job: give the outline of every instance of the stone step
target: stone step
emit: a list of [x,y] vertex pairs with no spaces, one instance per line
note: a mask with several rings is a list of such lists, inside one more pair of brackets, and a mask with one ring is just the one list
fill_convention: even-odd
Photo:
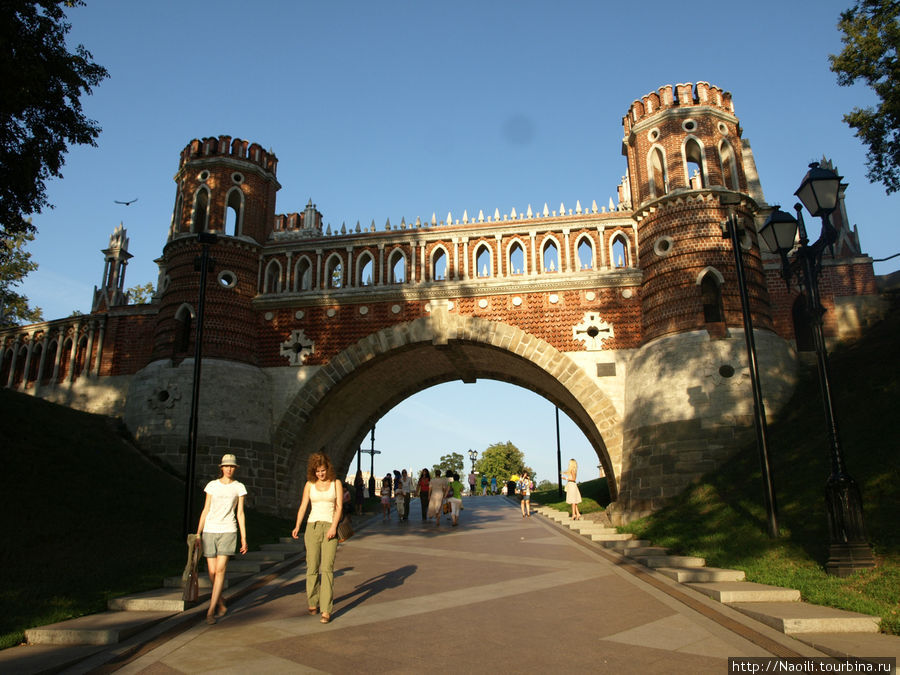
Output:
[[[614,532],[610,533],[596,533],[590,534],[591,541],[602,542],[619,542],[634,541],[634,535],[630,533],[621,533]],[[643,544],[646,548],[651,542],[644,541]]]
[[743,581],[745,578],[745,574],[742,570],[738,570],[704,567],[695,568],[677,567],[661,567],[654,570],[680,583],[693,583],[734,582]]
[[586,524],[579,522],[569,525],[570,528],[583,534],[618,534],[617,529],[593,524]]
[[815,605],[803,602],[738,602],[728,605],[748,616],[788,635],[794,635],[814,633],[878,633],[880,617]]
[[[247,572],[240,572],[233,570],[227,567],[223,588],[228,588],[251,575]],[[205,570],[201,570],[198,580],[198,587],[202,594],[204,590],[208,591],[212,589],[209,577]],[[182,588],[182,576],[166,577],[164,581],[164,588]]]
[[623,554],[632,558],[654,556],[663,556],[668,554],[668,549],[661,547],[648,546],[646,547],[640,547],[624,550]]
[[241,558],[236,558],[229,561],[226,570],[240,573],[245,572],[254,574],[259,572],[264,568],[272,566],[275,561],[266,561]]
[[[108,610],[146,612],[144,611],[163,612],[180,612],[196,604],[184,602],[182,598],[183,594],[181,588],[162,588],[110,599],[108,603]],[[209,597],[209,588],[200,593],[198,603]]]
[[257,560],[263,562],[280,562],[289,557],[289,553],[285,551],[253,551],[241,556],[241,559]]
[[738,602],[800,602],[800,594],[798,590],[750,582],[740,581],[742,582],[703,582],[699,583],[691,582],[686,585],[720,602],[727,604]]
[[691,556],[671,555],[646,555],[636,556],[629,552],[628,555],[647,567],[656,568],[700,568],[704,567],[706,562],[704,558]]
[[810,633],[808,634],[798,634],[794,638],[818,650],[835,658],[843,658],[864,655],[876,655],[880,657],[894,657],[900,664],[900,637],[881,633]]
[[176,613],[171,611],[155,612],[130,612],[108,611],[35,628],[27,629],[25,633],[26,640],[29,644],[84,645],[106,645],[115,644],[162,621]]
[[612,549],[621,553],[624,553],[626,549],[643,548],[651,547],[652,542],[648,540],[630,539],[607,539],[601,540],[601,544],[606,548]]

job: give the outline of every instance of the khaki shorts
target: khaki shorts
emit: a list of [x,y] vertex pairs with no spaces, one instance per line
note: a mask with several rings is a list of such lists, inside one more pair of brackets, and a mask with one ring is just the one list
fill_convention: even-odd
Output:
[[204,532],[201,537],[204,557],[209,558],[214,558],[218,556],[230,556],[235,554],[237,545],[237,532],[223,533],[208,533]]

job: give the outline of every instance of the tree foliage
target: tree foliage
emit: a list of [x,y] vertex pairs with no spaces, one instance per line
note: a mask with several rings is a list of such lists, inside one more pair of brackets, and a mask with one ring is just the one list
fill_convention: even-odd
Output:
[[25,232],[0,240],[0,327],[38,322],[43,319],[41,308],[29,307],[28,298],[14,290],[29,273],[37,269],[38,265],[31,260],[31,254],[25,250],[26,244],[34,239],[33,233]]
[[441,457],[438,464],[433,465],[433,470],[439,470],[443,473],[447,471],[458,474],[462,472],[464,467],[464,461],[462,453],[452,452]]
[[476,470],[488,477],[496,477],[499,483],[510,479],[514,475],[519,474],[526,469],[533,480],[534,474],[533,470],[525,465],[524,455],[511,441],[505,443],[495,443],[486,448],[476,463]]
[[93,63],[91,54],[80,44],[71,52],[67,49],[66,36],[72,27],[66,20],[65,9],[84,5],[83,0],[5,0],[0,3],[0,80],[3,84],[3,94],[0,98],[0,240],[4,241],[21,233],[34,232],[34,226],[26,217],[52,206],[47,200],[45,183],[52,177],[62,178],[61,171],[69,145],[95,145],[101,128],[83,114],[80,98],[109,75],[105,68]]
[[152,298],[155,289],[153,283],[147,281],[147,283],[131,287],[127,290],[127,294],[132,304],[145,304],[150,302]]
[[871,182],[881,182],[889,194],[900,189],[900,81],[900,61],[897,56],[900,49],[900,3],[896,0],[857,0],[855,5],[842,13],[838,26],[842,34],[843,51],[837,55],[830,55],[831,70],[837,74],[838,83],[845,87],[861,81],[873,90],[881,102],[877,107],[855,108],[843,117],[844,122],[857,131],[855,135],[867,146],[867,176]]

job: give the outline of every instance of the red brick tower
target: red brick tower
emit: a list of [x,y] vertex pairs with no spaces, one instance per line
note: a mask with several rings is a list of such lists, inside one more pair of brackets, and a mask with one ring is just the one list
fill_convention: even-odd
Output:
[[[730,240],[723,238],[723,225],[729,211],[722,203],[731,201],[744,226],[753,230],[752,217],[762,199],[758,191],[752,157],[741,138],[742,131],[734,111],[730,94],[701,81],[694,88],[692,84],[667,85],[633,103],[624,119],[623,154],[627,155],[631,196],[639,233],[639,264],[643,272],[643,332],[645,343],[667,334],[706,329],[712,337],[724,337],[727,327],[741,327],[742,320]],[[755,328],[772,328],[767,292],[756,237],[745,232],[742,238],[749,295]]]
[[159,285],[160,307],[152,359],[180,359],[193,354],[200,275],[194,264],[201,251],[198,234],[215,234],[216,243],[209,248],[214,263],[207,280],[203,356],[256,363],[254,347],[257,319],[250,303],[256,294],[261,246],[271,233],[274,221],[276,193],[280,186],[276,178],[277,158],[257,144],[224,136],[191,141],[182,152],[175,180],[177,184],[176,201],[168,240],[161,259]]

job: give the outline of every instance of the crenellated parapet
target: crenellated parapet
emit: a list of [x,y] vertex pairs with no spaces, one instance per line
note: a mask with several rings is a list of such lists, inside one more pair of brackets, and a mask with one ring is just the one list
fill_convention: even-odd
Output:
[[695,106],[706,106],[720,109],[729,114],[734,115],[734,110],[731,93],[723,90],[706,82],[700,81],[695,84],[689,83],[662,86],[656,92],[652,92],[633,102],[623,120],[626,138],[633,127],[645,119],[655,115],[664,110],[679,109],[685,109]]
[[229,157],[251,162],[257,165],[267,172],[275,176],[277,172],[277,158],[274,154],[263,149],[259,144],[225,135],[207,137],[201,140],[195,139],[188,143],[180,154],[179,171],[190,161],[210,157]]

